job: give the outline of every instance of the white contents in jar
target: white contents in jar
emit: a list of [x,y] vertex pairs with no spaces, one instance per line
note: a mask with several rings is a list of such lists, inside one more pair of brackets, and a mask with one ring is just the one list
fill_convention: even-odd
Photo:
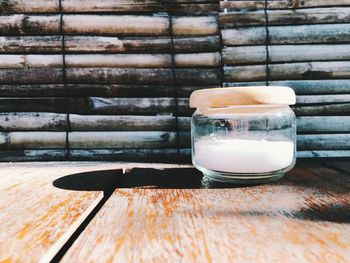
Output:
[[292,164],[294,155],[294,143],[290,141],[276,141],[258,140],[236,139],[224,139],[202,138],[194,143],[195,151],[195,162],[202,167],[207,169],[221,172],[236,173],[264,173],[276,171],[283,169]]

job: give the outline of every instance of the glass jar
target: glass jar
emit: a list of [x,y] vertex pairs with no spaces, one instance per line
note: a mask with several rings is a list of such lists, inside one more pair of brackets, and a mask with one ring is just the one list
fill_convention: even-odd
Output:
[[191,129],[192,149],[192,161],[194,166],[204,174],[206,180],[228,183],[250,184],[270,182],[280,178],[294,166],[296,158],[296,117],[289,105],[295,104],[295,94],[293,90],[287,87],[270,87],[241,87],[200,90],[193,92],[190,99],[190,105],[197,108],[192,117]]

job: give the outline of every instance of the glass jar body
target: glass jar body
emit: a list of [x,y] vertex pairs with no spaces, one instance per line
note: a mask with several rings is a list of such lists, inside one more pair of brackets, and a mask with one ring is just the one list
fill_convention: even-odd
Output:
[[294,113],[289,106],[283,105],[253,105],[251,106],[237,106],[221,108],[198,108],[192,117],[191,128],[192,152],[192,161],[194,166],[201,171],[209,181],[217,181],[227,183],[232,183],[253,184],[274,181],[282,177],[284,173],[291,169],[294,166],[296,158],[296,118]]

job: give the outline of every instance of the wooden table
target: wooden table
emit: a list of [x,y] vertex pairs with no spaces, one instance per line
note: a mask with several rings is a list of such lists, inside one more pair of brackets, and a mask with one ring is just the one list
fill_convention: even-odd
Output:
[[73,262],[279,262],[350,262],[350,162],[319,161],[314,162],[301,162],[281,180],[273,184],[245,187],[230,187],[219,185],[203,186],[201,182],[201,174],[189,166],[158,164],[90,163],[0,163],[0,262],[46,262],[52,261]]

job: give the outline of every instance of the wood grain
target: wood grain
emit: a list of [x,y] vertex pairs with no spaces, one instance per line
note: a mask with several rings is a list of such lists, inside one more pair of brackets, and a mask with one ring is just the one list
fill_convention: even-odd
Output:
[[[172,173],[156,170],[135,170],[126,175],[126,180],[121,187],[134,187],[134,189],[118,188],[64,257],[62,262],[71,262],[75,260],[94,262],[170,262],[251,262],[257,259],[261,262],[346,262],[350,248],[349,201],[350,178],[336,171],[312,165],[305,169],[297,167],[278,183],[251,187],[216,189],[181,189],[195,186],[189,183],[190,172],[177,170]],[[185,176],[182,187],[166,177],[177,176],[179,180]],[[152,178],[154,182],[163,177],[163,184],[152,184],[152,181],[139,181],[141,177]]]
[[2,229],[0,235],[0,262],[7,262],[47,262],[52,258],[63,245],[84,219],[99,202],[103,196],[103,189],[91,191],[80,191],[66,190],[58,188],[53,185],[54,180],[65,176],[83,172],[93,171],[101,169],[112,169],[117,167],[112,165],[108,166],[104,165],[97,167],[90,164],[72,166],[68,164],[61,163],[23,164],[18,165],[10,164],[0,164],[0,190],[1,194],[0,205],[0,228]]

